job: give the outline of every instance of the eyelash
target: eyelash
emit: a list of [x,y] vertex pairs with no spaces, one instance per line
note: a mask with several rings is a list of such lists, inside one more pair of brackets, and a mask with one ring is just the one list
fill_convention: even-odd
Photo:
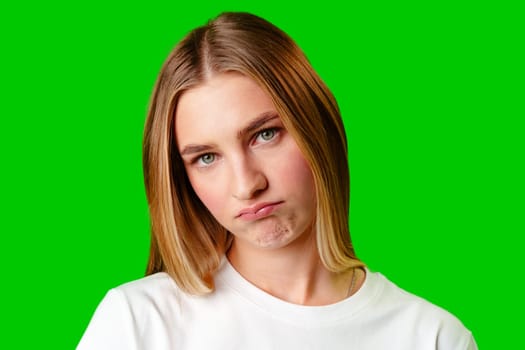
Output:
[[269,127],[271,128],[266,128],[259,131],[255,133],[253,139],[256,140],[264,133],[270,131],[274,132],[274,134],[270,140],[264,140],[265,143],[270,142],[277,136],[278,136],[280,129],[279,127]]
[[[201,167],[204,168],[211,166],[215,160],[216,154],[214,153],[204,153],[194,158],[191,162],[191,164],[196,164]],[[281,129],[280,127],[269,127],[271,128],[266,128],[256,132],[252,138],[253,142],[257,140],[263,133],[270,131],[274,132],[274,135],[268,140],[263,140],[263,143],[267,143],[272,141],[278,136]],[[205,156],[209,156],[210,155],[214,156],[212,163],[206,164],[207,163],[199,164]]]

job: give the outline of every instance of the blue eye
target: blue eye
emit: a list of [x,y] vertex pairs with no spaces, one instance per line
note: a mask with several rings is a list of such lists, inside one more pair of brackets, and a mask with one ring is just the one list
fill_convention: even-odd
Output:
[[199,157],[198,160],[202,162],[203,164],[208,165],[212,163],[215,159],[215,155],[210,153],[208,153]]

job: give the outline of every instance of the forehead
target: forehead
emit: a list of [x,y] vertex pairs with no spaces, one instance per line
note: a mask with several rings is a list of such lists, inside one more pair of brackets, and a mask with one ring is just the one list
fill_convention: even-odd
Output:
[[274,105],[268,94],[252,79],[238,73],[223,73],[214,76],[202,84],[185,92],[180,96],[175,114],[175,129],[176,137],[179,142],[196,142],[203,138],[221,133],[236,132],[252,120],[262,114],[275,111]]

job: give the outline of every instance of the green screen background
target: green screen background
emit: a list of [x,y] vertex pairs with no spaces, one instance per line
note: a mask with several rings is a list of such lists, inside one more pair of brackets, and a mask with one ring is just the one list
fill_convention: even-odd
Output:
[[510,349],[519,343],[513,338],[521,331],[523,307],[522,266],[523,226],[523,18],[515,5],[504,2],[371,2],[339,3],[328,1],[306,4],[271,0],[258,3],[239,1],[199,2],[49,2],[1,3],[0,8],[1,52],[1,145],[2,333],[3,348],[70,349],[76,345],[98,303],[109,288],[144,275],[149,245],[149,224],[141,170],[141,138],[148,102],[157,74],[166,56],[186,32],[224,10],[244,10],[263,16],[285,30],[296,40],[338,99],[347,128],[351,166],[351,231],[357,254],[374,270],[381,272],[402,287],[451,311],[472,331],[481,349]]

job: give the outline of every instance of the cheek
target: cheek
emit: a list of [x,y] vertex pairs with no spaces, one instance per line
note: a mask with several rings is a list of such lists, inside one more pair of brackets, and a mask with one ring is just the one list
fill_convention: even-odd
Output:
[[217,185],[217,182],[211,181],[207,181],[204,179],[198,179],[190,177],[190,182],[195,192],[201,201],[216,219],[220,222],[221,210],[224,206],[224,195],[221,190],[224,186]]
[[302,155],[298,148],[294,148],[287,154],[287,160],[281,170],[281,178],[286,187],[295,189],[298,194],[305,200],[311,199],[315,199],[315,186],[313,176],[309,165]]

